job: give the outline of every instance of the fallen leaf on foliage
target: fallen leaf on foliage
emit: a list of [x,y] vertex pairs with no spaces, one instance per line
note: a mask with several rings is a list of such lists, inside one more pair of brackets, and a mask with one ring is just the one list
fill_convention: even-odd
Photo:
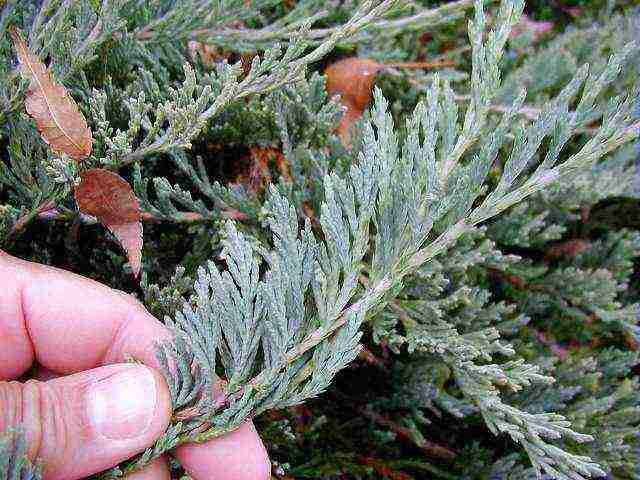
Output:
[[19,69],[22,76],[30,82],[25,102],[26,112],[36,120],[36,125],[44,141],[56,152],[63,152],[79,162],[91,154],[92,147],[92,134],[83,115],[80,111],[76,103],[63,86],[55,82],[46,68],[35,55],[31,54],[25,41],[17,28],[11,26],[10,31],[19,60]]
[[359,120],[372,99],[372,88],[377,75],[381,70],[393,67],[427,69],[454,65],[456,61],[450,60],[431,62],[405,62],[382,64],[369,59],[351,57],[335,62],[325,70],[326,82],[326,89],[329,96],[340,95],[340,102],[346,107],[346,111],[342,118],[337,131],[344,145],[349,146],[351,142],[350,130],[353,124]]
[[362,115],[365,109],[372,100],[372,89],[376,76],[384,66],[372,60],[357,58],[346,58],[331,65],[325,70],[327,92],[329,96],[340,95],[340,102],[346,107],[346,111],[341,120],[337,130],[338,134],[345,145],[350,145],[350,128]]
[[141,217],[139,202],[129,184],[117,174],[103,169],[91,169],[80,174],[81,182],[75,189],[75,198],[81,212],[97,217],[116,237],[127,253],[134,275],[138,276],[141,266],[141,255],[143,240]]

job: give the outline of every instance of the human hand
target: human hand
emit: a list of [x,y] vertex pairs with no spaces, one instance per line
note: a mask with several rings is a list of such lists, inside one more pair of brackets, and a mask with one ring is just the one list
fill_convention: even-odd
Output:
[[[0,433],[18,426],[25,432],[30,457],[42,460],[44,480],[72,480],[105,470],[149,447],[168,428],[171,412],[170,394],[162,375],[152,367],[158,367],[154,352],[156,342],[170,337],[167,329],[130,296],[93,281],[68,272],[20,260],[0,251]],[[269,478],[270,466],[266,451],[252,424],[249,422],[232,433],[204,444],[180,446],[174,454],[195,480],[265,480]],[[138,480],[165,480],[170,477],[166,459],[162,457],[144,470],[129,477]],[[35,361],[39,367],[39,380],[30,380],[25,383],[3,381],[17,378],[26,372]],[[124,364],[125,355],[130,355],[148,365]]]

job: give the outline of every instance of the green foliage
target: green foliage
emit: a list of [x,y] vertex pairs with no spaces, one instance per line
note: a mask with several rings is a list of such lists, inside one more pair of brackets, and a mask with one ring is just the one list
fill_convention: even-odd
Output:
[[41,472],[38,466],[33,464],[27,457],[28,446],[26,443],[24,436],[21,432],[9,431],[0,436],[0,478],[4,480],[41,480]]
[[[630,285],[640,238],[628,230],[588,233],[589,215],[604,198],[633,196],[638,124],[632,113],[638,90],[633,16],[616,15],[602,29],[578,24],[539,48],[509,49],[510,30],[522,19],[523,0],[505,0],[493,11],[490,26],[480,0],[468,25],[470,49],[468,71],[398,78],[414,80],[408,92],[374,90],[374,104],[359,126],[357,146],[346,149],[332,133],[343,112],[338,101],[327,97],[323,75],[304,71],[334,49],[357,49],[379,59],[412,59],[422,47],[415,40],[427,25],[446,39],[472,1],[452,2],[432,9],[368,2],[327,12],[324,3],[310,0],[286,6],[274,1],[245,1],[75,2],[7,2],[0,18],[0,32],[15,23],[27,32],[30,47],[74,95],[88,119],[94,136],[93,154],[82,167],[52,154],[23,114],[24,85],[7,69],[0,71],[0,148],[0,240],[17,254],[54,264],[61,253],[80,271],[122,288],[133,288],[120,269],[125,260],[101,238],[62,233],[64,224],[90,225],[96,221],[78,213],[69,195],[82,168],[101,165],[129,176],[146,219],[157,223],[146,229],[142,292],[146,306],[175,332],[175,341],[158,347],[158,356],[171,392],[175,421],[151,449],[102,475],[109,479],[133,472],[180,444],[214,439],[266,411],[281,410],[290,417],[305,401],[322,410],[312,399],[322,394],[356,410],[356,422],[372,422],[387,429],[367,428],[372,443],[397,455],[385,461],[362,457],[358,446],[335,453],[330,462],[315,453],[288,470],[302,478],[330,478],[347,472],[354,478],[376,478],[398,469],[445,478],[591,478],[611,473],[621,478],[637,478],[636,437],[640,408],[637,380],[628,373],[638,362],[637,298]],[[312,450],[334,445],[340,411],[299,433],[273,423],[266,426],[267,442],[280,461],[299,460],[294,440],[300,435]],[[361,354],[362,345],[389,355],[379,391],[366,384],[361,402],[340,396],[342,371]],[[281,152],[280,164],[265,166],[274,179],[265,191],[252,189],[223,168],[253,148],[268,148]],[[191,40],[217,48],[220,56],[212,65],[188,49]],[[406,454],[395,446],[402,436],[435,462]],[[30,237],[30,224],[50,218],[43,241]],[[2,40],[0,55],[12,59],[11,46]],[[249,66],[232,60],[256,52]]]

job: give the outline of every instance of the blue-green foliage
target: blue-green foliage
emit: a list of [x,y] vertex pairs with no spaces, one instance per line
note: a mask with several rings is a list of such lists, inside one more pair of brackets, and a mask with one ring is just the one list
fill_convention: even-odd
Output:
[[[389,0],[326,12],[324,2],[306,0],[287,7],[273,1],[193,0],[74,2],[8,2],[2,9],[0,33],[13,23],[23,28],[33,50],[78,100],[96,139],[92,156],[82,166],[52,154],[22,111],[26,87],[7,69],[0,71],[0,189],[0,239],[18,254],[50,263],[58,256],[81,258],[77,234],[60,234],[56,227],[72,221],[76,227],[95,221],[78,214],[70,195],[80,169],[95,166],[119,171],[131,181],[146,218],[155,221],[145,233],[143,288],[148,307],[176,333],[175,341],[158,347],[158,357],[171,392],[175,421],[151,449],[104,474],[109,479],[132,473],[181,443],[210,441],[266,410],[289,409],[325,392],[338,373],[358,357],[363,344],[390,352],[389,385],[357,412],[387,427],[386,413],[397,416],[400,427],[376,437],[388,446],[399,431],[425,452],[440,452],[442,466],[399,460],[397,468],[422,468],[445,479],[450,467],[462,478],[527,478],[533,475],[575,480],[608,474],[637,479],[637,461],[633,459],[639,415],[638,382],[628,373],[637,361],[637,298],[629,287],[640,240],[631,230],[589,231],[589,221],[600,202],[613,196],[634,196],[636,120],[633,115],[639,59],[632,43],[636,24],[631,17],[613,17],[599,30],[584,25],[520,56],[508,47],[511,29],[522,19],[523,0],[503,0],[488,19],[480,0],[468,25],[469,68],[413,77],[409,93],[374,90],[374,104],[359,126],[355,148],[344,147],[332,133],[343,111],[338,101],[327,97],[323,75],[304,71],[335,48],[356,48],[380,59],[412,57],[417,29],[455,23],[474,2],[462,0],[431,9],[403,10]],[[280,152],[279,164],[266,166],[275,178],[265,191],[255,191],[223,170],[222,160],[237,162],[250,149],[268,147]],[[119,255],[95,246],[84,264],[84,273],[102,275],[122,288]],[[42,216],[55,219],[40,251],[23,229]],[[429,422],[450,433],[459,456],[430,444]],[[208,62],[193,42],[203,42],[220,54],[217,61]],[[0,54],[11,65],[11,45],[2,40]],[[233,61],[256,51],[249,65]]]

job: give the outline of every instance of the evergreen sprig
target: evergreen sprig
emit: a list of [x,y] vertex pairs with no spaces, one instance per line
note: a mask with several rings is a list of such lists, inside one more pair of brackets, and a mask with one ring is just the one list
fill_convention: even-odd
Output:
[[[519,273],[515,256],[504,256],[489,242],[473,244],[484,235],[483,223],[504,211],[510,211],[488,229],[512,244],[525,247],[560,238],[563,227],[553,224],[570,184],[602,185],[609,193],[616,178],[584,170],[617,148],[621,172],[629,172],[629,145],[640,129],[632,104],[638,92],[619,89],[619,72],[635,46],[622,41],[606,63],[572,70],[558,93],[522,115],[527,94],[513,74],[505,85],[500,69],[510,32],[522,16],[524,0],[502,0],[488,31],[481,0],[475,0],[475,17],[469,24],[472,66],[464,107],[445,75],[436,75],[401,129],[394,123],[386,98],[376,89],[374,106],[362,126],[360,142],[351,152],[337,146],[327,153],[331,127],[341,112],[336,102],[327,100],[321,76],[304,79],[304,69],[340,44],[411,30],[421,22],[444,23],[456,18],[473,2],[463,0],[401,18],[383,19],[395,2],[363,2],[343,25],[311,28],[327,15],[303,0],[272,25],[260,26],[276,2],[227,0],[219,2],[162,0],[142,9],[139,2],[7,2],[1,12],[0,32],[4,32],[13,14],[23,22],[35,54],[51,59],[51,70],[85,102],[97,142],[91,162],[114,169],[132,165],[133,183],[145,211],[157,219],[181,222],[230,216],[249,219],[250,227],[228,219],[222,232],[222,253],[199,268],[193,283],[178,270],[167,289],[147,288],[149,303],[175,333],[175,341],[158,346],[158,357],[170,389],[174,412],[170,427],[151,449],[102,475],[108,479],[132,473],[178,445],[216,438],[266,410],[296,405],[325,391],[335,375],[359,354],[363,322],[373,320],[374,337],[391,339],[391,346],[430,355],[456,382],[463,399],[437,392],[428,399],[459,418],[478,411],[493,434],[506,434],[526,451],[536,474],[561,479],[579,479],[602,475],[609,466],[628,466],[611,445],[622,445],[630,435],[628,423],[598,439],[607,467],[569,447],[593,440],[600,420],[589,420],[594,413],[617,425],[618,405],[632,419],[637,417],[633,380],[626,381],[590,400],[580,397],[599,377],[612,382],[638,358],[615,351],[551,368],[552,360],[516,357],[519,345],[501,339],[528,322],[512,305],[489,303],[486,289],[464,287],[443,296],[447,276],[477,264],[496,274]],[[637,334],[639,328],[630,318],[637,305],[622,307],[618,299],[630,274],[626,260],[638,247],[638,239],[625,233],[608,237],[590,251],[608,251],[607,265],[595,265],[586,253],[572,265],[529,270],[515,284],[542,278],[543,287],[527,293],[528,312],[574,320],[596,314],[606,323],[605,334]],[[0,164],[0,182],[9,192],[10,206],[0,206],[0,230],[9,234],[66,197],[77,173],[69,159],[54,157],[17,113],[25,88],[4,66],[0,73],[0,119],[10,118],[9,162]],[[252,115],[267,119],[263,130],[241,134],[281,143],[293,179],[270,186],[266,201],[212,180],[203,159],[187,152],[202,134],[228,129]],[[238,51],[259,51],[246,72],[240,63],[219,62],[209,70],[186,61],[185,42],[196,39],[223,47],[235,42]],[[22,459],[25,442],[14,437],[0,441],[0,473],[13,480],[38,476]],[[162,177],[143,176],[144,163],[165,159],[189,180],[188,190]],[[110,76],[90,86],[85,75],[106,51],[133,68],[137,75],[109,64]],[[510,456],[493,465],[496,477],[520,471]],[[317,204],[317,217],[302,214],[309,199]],[[571,140],[587,131],[590,138],[570,147]],[[601,99],[611,89],[618,93],[604,105]],[[274,43],[291,34],[294,39],[283,47]],[[553,390],[555,376],[570,385]],[[240,20],[253,28],[229,27]],[[441,257],[460,241],[448,260]],[[515,402],[523,390],[533,395]],[[297,127],[317,123],[316,131]],[[393,400],[406,402],[407,391]]]
[[[163,347],[160,356],[174,396],[175,416],[183,423],[181,441],[206,441],[230,430],[263,410],[291,405],[322,392],[335,374],[358,354],[359,327],[366,318],[392,300],[402,288],[403,279],[452,246],[461,235],[523,199],[564,178],[638,136],[638,125],[633,123],[629,98],[614,98],[597,132],[581,149],[562,162],[557,162],[567,141],[590,117],[596,96],[615,79],[632,45],[612,56],[605,70],[590,77],[585,66],[531,125],[511,125],[524,97],[523,92],[494,128],[487,121],[490,104],[500,86],[499,63],[511,26],[518,22],[524,4],[520,1],[503,1],[493,27],[483,41],[486,22],[480,1],[476,3],[476,17],[468,26],[473,50],[472,99],[458,132],[458,109],[450,86],[435,79],[424,103],[419,103],[407,122],[408,135],[401,148],[384,96],[377,89],[371,119],[364,124],[360,157],[344,177],[330,172],[324,179],[324,198],[319,219],[322,236],[315,235],[308,220],[300,230],[295,207],[273,186],[262,213],[273,238],[270,246],[239,232],[233,222],[226,224],[222,272],[213,262],[199,271],[195,295],[173,319],[166,319],[176,332],[177,342]],[[545,472],[559,479],[586,478],[604,473],[590,458],[566,452],[547,441],[566,438],[582,443],[592,437],[574,432],[565,417],[552,413],[531,414],[502,403],[497,386],[518,390],[533,383],[552,382],[535,367],[517,359],[501,365],[475,364],[478,353],[468,353],[453,330],[432,342],[450,361],[458,383],[467,397],[478,406],[493,433],[506,433],[523,446],[538,473]],[[484,182],[501,146],[508,140],[507,133],[514,133],[513,145],[500,179],[488,194],[483,191]],[[513,352],[496,341],[496,330],[488,330],[473,338],[473,345],[483,344],[482,357]],[[544,138],[550,138],[546,156],[532,166]],[[222,361],[226,379],[220,382],[215,372],[217,358]],[[363,274],[367,279],[362,290],[358,287]],[[215,384],[220,395],[210,394]]]
[[19,431],[8,431],[0,435],[0,478],[8,480],[37,480],[41,479],[41,470],[39,466],[31,461],[27,456],[28,448],[24,434]]

